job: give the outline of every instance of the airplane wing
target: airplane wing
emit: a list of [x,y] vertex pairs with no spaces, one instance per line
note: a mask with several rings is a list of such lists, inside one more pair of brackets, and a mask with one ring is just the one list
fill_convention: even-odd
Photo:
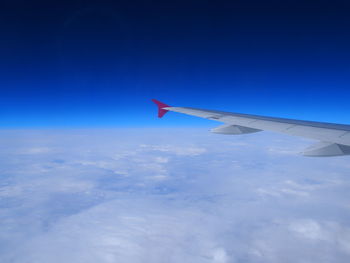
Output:
[[338,156],[350,154],[350,125],[318,122],[270,117],[255,115],[227,112],[186,107],[172,107],[157,100],[152,100],[158,107],[158,117],[161,118],[169,111],[177,112],[225,123],[211,130],[213,133],[228,134],[244,134],[258,132],[263,130],[276,132],[318,140],[319,142],[311,146],[304,151],[302,155],[309,156]]

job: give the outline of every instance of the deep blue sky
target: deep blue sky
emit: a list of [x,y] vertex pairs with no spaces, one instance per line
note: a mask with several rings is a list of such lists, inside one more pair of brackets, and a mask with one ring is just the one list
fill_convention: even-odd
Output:
[[1,32],[0,45],[0,85],[1,89],[0,108],[0,127],[70,127],[184,125],[207,125],[209,121],[169,113],[163,120],[156,119],[156,108],[149,99],[155,98],[174,106],[189,106],[238,112],[323,121],[350,123],[350,4],[345,1],[186,1],[30,1],[2,3],[0,11]]

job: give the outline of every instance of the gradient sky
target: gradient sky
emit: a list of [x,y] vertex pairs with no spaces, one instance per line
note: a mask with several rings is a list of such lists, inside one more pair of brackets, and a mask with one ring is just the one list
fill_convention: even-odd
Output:
[[155,98],[174,106],[188,106],[256,114],[331,122],[350,123],[349,99],[350,95],[350,3],[346,1],[134,1],[73,1],[14,1],[3,3],[0,12],[1,39],[0,44],[0,85],[1,89],[0,106],[0,126],[4,128],[21,127],[79,127],[201,125],[210,126],[209,121],[173,114],[161,121],[156,118],[156,108],[149,99]]

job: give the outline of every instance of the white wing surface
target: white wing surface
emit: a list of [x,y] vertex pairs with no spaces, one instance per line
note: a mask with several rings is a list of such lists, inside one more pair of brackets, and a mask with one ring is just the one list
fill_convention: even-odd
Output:
[[245,114],[227,112],[186,107],[171,107],[163,103],[156,100],[152,100],[158,105],[158,117],[162,117],[166,112],[171,111],[199,117],[208,119],[224,123],[225,124],[211,130],[212,132],[224,134],[241,134],[252,133],[264,130],[283,133],[290,135],[298,136],[318,140],[318,143],[306,149],[303,154],[307,156],[337,156],[350,154],[350,125],[328,123],[279,118]]

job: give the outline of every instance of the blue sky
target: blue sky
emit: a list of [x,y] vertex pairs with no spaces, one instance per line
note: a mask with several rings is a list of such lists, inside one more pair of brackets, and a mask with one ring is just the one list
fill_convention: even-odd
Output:
[[349,4],[344,1],[231,1],[108,1],[21,1],[5,4],[1,11],[0,69],[2,73],[0,79],[0,126],[4,128],[19,127],[87,127],[136,126],[210,126],[209,121],[169,113],[161,122],[156,117],[156,108],[149,99],[155,98],[174,106],[189,106],[238,112],[332,122],[349,123],[350,110],[348,104],[350,92],[350,62]]

